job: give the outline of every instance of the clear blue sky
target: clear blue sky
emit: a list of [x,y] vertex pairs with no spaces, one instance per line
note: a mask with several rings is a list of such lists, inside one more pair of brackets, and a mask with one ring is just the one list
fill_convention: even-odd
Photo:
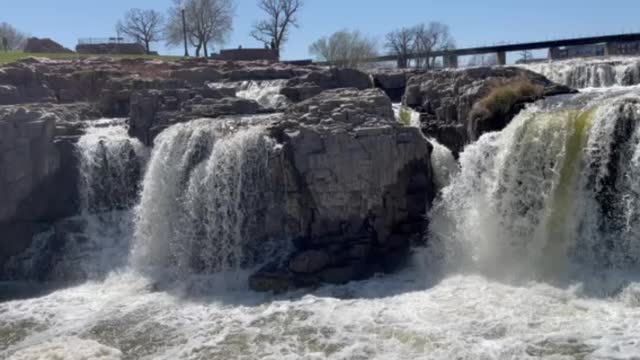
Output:
[[[593,35],[605,33],[640,32],[640,0],[400,0],[307,0],[300,14],[301,29],[293,29],[289,43],[285,45],[283,57],[287,59],[309,58],[308,46],[315,39],[341,29],[357,29],[377,39],[382,43],[387,32],[401,26],[410,26],[420,22],[439,21],[449,25],[459,47],[486,45],[505,41],[510,42],[543,40],[555,38]],[[156,9],[165,12],[172,0],[2,0],[0,7],[0,21],[5,21],[34,36],[49,37],[72,49],[79,37],[113,37],[114,25],[126,10],[133,7]],[[243,47],[262,46],[249,37],[251,25],[263,15],[256,6],[256,0],[236,0],[237,7],[233,33],[226,47]],[[155,47],[162,52],[181,53],[180,49],[166,49],[160,44]]]

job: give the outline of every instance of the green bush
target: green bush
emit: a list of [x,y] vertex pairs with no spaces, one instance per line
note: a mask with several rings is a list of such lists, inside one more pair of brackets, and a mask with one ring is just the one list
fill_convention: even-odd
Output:
[[402,125],[407,126],[411,126],[411,110],[403,106],[400,110],[399,115],[399,121]]

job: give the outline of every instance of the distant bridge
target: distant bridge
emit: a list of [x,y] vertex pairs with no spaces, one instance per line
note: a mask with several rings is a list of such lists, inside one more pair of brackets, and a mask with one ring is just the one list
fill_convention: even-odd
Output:
[[[420,53],[412,54],[403,59],[397,55],[389,55],[372,58],[365,62],[381,62],[396,61],[398,65],[403,64],[412,59],[430,57],[442,57],[444,67],[458,67],[458,57],[470,55],[489,54],[493,53],[497,55],[498,65],[506,65],[506,53],[510,52],[543,49],[555,49],[560,47],[605,44],[605,56],[616,55],[620,54],[618,44],[623,43],[636,42],[640,42],[640,33],[635,33],[631,34],[624,34],[588,37],[525,43],[499,45],[437,51],[426,53]],[[318,64],[328,64],[326,62]]]

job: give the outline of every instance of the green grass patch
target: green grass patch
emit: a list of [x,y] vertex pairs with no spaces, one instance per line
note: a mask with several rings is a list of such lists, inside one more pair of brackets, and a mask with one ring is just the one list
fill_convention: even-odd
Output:
[[155,59],[167,61],[174,61],[182,59],[182,56],[171,56],[149,55],[99,55],[87,54],[65,53],[48,54],[16,52],[0,52],[0,65],[9,64],[21,60],[29,58],[45,58],[53,60],[69,60],[89,58],[89,57],[104,56],[116,59]]
[[404,126],[411,126],[411,110],[403,106],[400,108],[399,115],[399,122]]

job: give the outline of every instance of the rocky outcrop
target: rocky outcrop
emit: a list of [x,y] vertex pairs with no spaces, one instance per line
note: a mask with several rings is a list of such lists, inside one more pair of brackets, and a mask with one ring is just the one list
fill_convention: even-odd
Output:
[[64,47],[58,43],[48,38],[41,38],[32,37],[28,39],[24,49],[24,53],[74,53],[71,50]]
[[38,104],[34,105],[0,107],[0,236],[0,267],[7,258],[27,248],[31,242],[32,236],[39,228],[39,223],[68,216],[77,211],[77,164],[73,144],[82,132],[82,126],[78,121],[99,117],[98,113],[88,104],[62,105]]
[[433,195],[430,162],[431,146],[416,128],[404,127],[395,121],[389,98],[380,90],[335,89],[327,91],[294,106],[284,115],[284,119],[272,127],[272,135],[284,145],[287,200],[287,233],[294,238],[296,252],[286,260],[270,264],[251,277],[249,286],[258,291],[277,291],[327,282],[342,283],[367,277],[377,271],[389,271],[400,264],[408,252],[410,243],[420,241],[425,213]]
[[181,88],[177,89],[159,90],[155,89],[134,91],[129,99],[130,114],[129,131],[130,135],[139,139],[146,145],[150,146],[158,133],[170,125],[199,118],[215,118],[226,115],[242,115],[262,113],[270,111],[262,108],[255,100],[244,99],[235,97],[235,90],[227,88],[221,89],[200,88],[196,89]]
[[417,70],[379,70],[372,73],[371,76],[373,80],[373,85],[378,88],[382,89],[393,102],[401,102],[406,89],[408,79],[416,75],[423,74],[425,71]]
[[[574,92],[570,88],[552,82],[543,76],[524,69],[513,67],[487,67],[460,70],[448,70],[428,72],[424,74],[411,77],[407,84],[406,92],[403,98],[403,104],[412,108],[420,113],[423,131],[451,149],[456,154],[463,150],[465,145],[475,140],[481,135],[484,128],[476,126],[471,115],[472,110],[475,104],[487,96],[497,84],[510,80],[524,79],[543,88],[542,97]],[[485,129],[499,130],[508,124],[517,111],[503,118],[497,119],[501,126],[486,125]],[[521,99],[521,103],[534,101],[538,98]]]
[[369,75],[354,69],[342,69],[335,68],[331,69],[312,71],[305,75],[291,79],[281,91],[281,93],[294,102],[302,101],[310,98],[325,90],[340,88],[351,88],[364,89],[371,88],[373,84]]

